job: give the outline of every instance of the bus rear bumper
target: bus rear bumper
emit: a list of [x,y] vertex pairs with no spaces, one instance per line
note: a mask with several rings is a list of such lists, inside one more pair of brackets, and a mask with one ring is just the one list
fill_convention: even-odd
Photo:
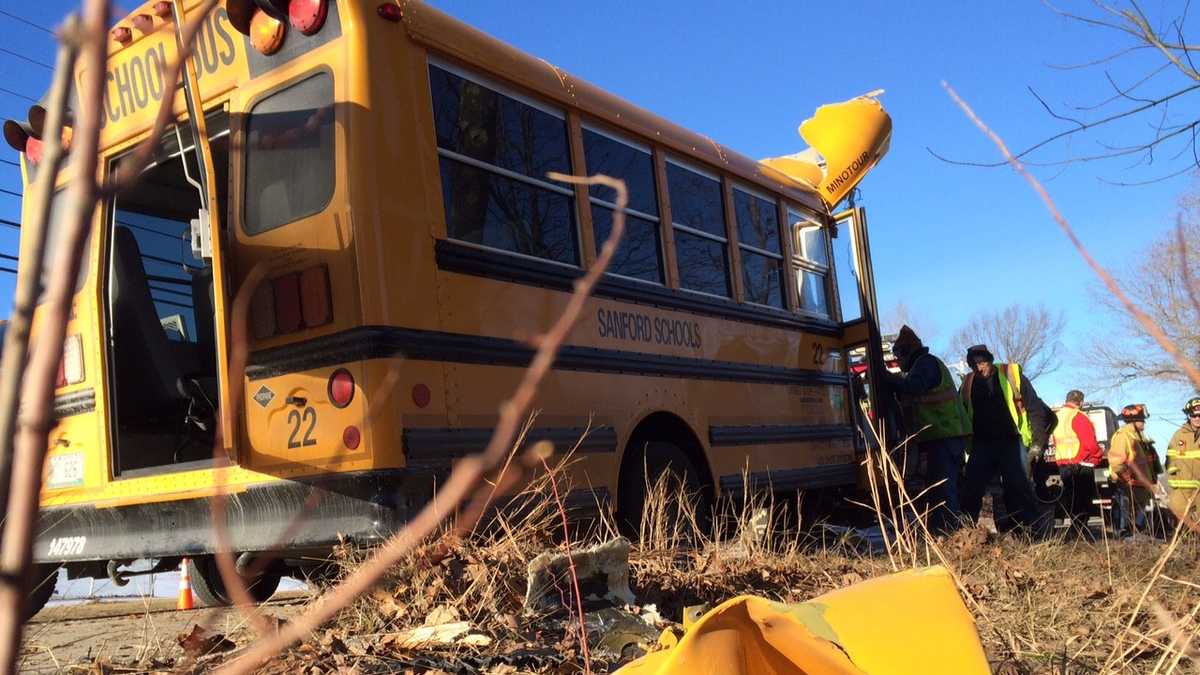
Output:
[[[231,550],[256,552],[271,550],[319,553],[335,545],[343,538],[362,545],[380,541],[398,529],[431,499],[434,477],[399,469],[390,469],[328,475],[309,479],[286,479],[252,487],[227,497],[226,514]],[[105,508],[87,505],[42,509],[33,555],[36,562],[73,562],[190,556],[212,553],[215,548],[211,497]]]

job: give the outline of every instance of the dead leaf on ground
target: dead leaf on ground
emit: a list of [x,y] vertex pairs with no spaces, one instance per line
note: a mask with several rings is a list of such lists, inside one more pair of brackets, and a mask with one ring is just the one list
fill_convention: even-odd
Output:
[[220,633],[211,632],[198,625],[193,625],[190,632],[180,634],[177,638],[177,642],[189,657],[196,658],[207,654],[233,650],[237,645]]

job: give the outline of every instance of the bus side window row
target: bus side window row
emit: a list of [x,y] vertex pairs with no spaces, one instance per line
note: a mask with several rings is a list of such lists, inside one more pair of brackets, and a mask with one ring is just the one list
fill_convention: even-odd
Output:
[[[448,237],[462,241],[572,265],[580,266],[574,192],[545,178],[548,171],[571,173],[569,132],[564,111],[489,84],[486,78],[431,61],[429,72]],[[786,310],[785,270],[793,268],[800,310],[826,319],[832,315],[826,292],[829,272],[826,232],[814,221],[789,208],[787,230],[794,238],[791,265],[786,265],[776,199],[739,186],[732,190],[745,302]],[[666,159],[666,178],[679,286],[686,290],[720,298],[733,297],[733,268],[725,221],[724,192],[720,175],[671,156]],[[608,271],[614,275],[662,285],[666,282],[663,234],[652,149],[585,122],[581,133],[587,173],[601,173],[625,180],[629,192],[625,233]],[[616,204],[611,189],[591,185],[588,200],[597,254],[611,231]]]

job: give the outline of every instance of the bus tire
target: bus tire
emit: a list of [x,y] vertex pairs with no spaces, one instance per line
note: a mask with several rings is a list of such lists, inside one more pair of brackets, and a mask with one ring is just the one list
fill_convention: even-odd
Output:
[[712,517],[712,496],[701,471],[682,449],[673,443],[665,441],[648,441],[630,458],[622,474],[618,493],[617,514],[618,524],[623,533],[635,540],[640,536],[643,513],[651,490],[664,474],[671,474],[676,484],[684,487],[688,494],[694,495],[694,508],[700,533],[708,536]]
[[[206,607],[222,607],[232,605],[234,600],[226,587],[214,556],[207,555],[188,559],[190,583],[193,593]],[[269,569],[253,579],[244,579],[250,594],[256,603],[265,602],[274,594],[281,580],[281,575],[277,572]]]
[[22,616],[22,621],[28,621],[40,611],[47,604],[55,589],[58,571],[60,566],[56,564],[34,564],[31,572],[32,588],[26,598],[26,602]]

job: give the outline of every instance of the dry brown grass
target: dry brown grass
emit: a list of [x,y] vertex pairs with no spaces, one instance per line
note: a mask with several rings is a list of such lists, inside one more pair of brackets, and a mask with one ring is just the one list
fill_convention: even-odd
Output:
[[[921,566],[942,560],[957,573],[990,660],[1001,673],[1131,672],[1144,673],[1184,672],[1190,665],[1184,645],[1197,630],[1200,546],[1190,534],[1166,543],[1076,543],[1053,539],[1037,542],[1013,535],[996,536],[981,529],[964,530],[947,539],[929,540],[917,523],[905,521],[912,531],[893,532],[890,540],[906,542],[905,566]],[[435,543],[404,558],[385,586],[343,612],[334,626],[268,668],[268,672],[286,672],[299,666],[352,666],[363,672],[410,669],[414,672],[583,672],[569,582],[562,584],[562,610],[528,616],[522,607],[527,562],[543,551],[562,546],[561,523],[549,489],[552,479],[567,490],[562,474],[540,476],[521,495],[522,508],[498,514],[487,527],[446,555]],[[724,508],[717,539],[696,530],[694,512],[676,518],[668,505],[692,503],[660,482],[647,506],[647,521],[631,555],[631,581],[640,606],[655,605],[662,617],[679,622],[685,606],[717,603],[737,594],[753,594],[792,603],[893,571],[895,559],[881,550],[871,555],[852,537],[822,538],[796,527],[795,506],[758,496]],[[400,649],[388,638],[431,617],[461,619],[494,641],[487,648]],[[608,518],[576,529],[573,545],[582,546],[610,537],[616,528]],[[609,672],[634,655],[595,651],[600,636],[592,633],[593,672]],[[354,565],[356,554],[344,552],[344,564]],[[438,563],[429,562],[426,552],[438,549]],[[902,490],[892,502],[903,503]]]

